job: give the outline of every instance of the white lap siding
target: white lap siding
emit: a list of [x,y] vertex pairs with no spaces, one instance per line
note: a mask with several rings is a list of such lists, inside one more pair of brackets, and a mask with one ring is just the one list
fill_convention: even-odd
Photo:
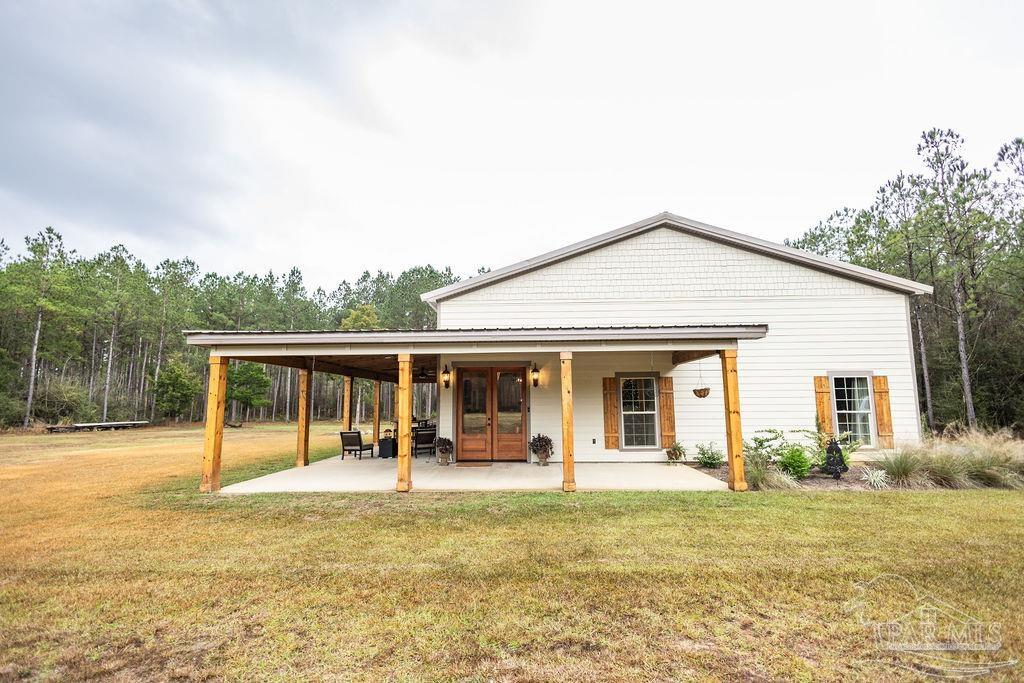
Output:
[[[920,437],[907,299],[905,295],[668,229],[659,229],[438,303],[438,325],[443,328],[524,326],[657,325],[768,323],[766,339],[739,342],[738,363],[743,430],[747,437],[757,429],[813,429],[815,421],[814,376],[840,371],[865,372],[888,376],[895,441],[918,441]],[[720,365],[715,356],[699,362],[705,384],[712,388],[710,397],[698,400],[691,391],[698,385],[698,362],[671,368],[667,358],[656,358],[653,364],[674,377],[678,437],[690,452],[698,441],[725,446]],[[576,446],[578,459],[621,459],[622,453],[604,450],[600,377],[641,369],[644,361],[631,355],[596,354],[589,360],[581,353],[575,362]],[[560,431],[555,424],[539,423],[536,412],[531,417],[555,439]]]

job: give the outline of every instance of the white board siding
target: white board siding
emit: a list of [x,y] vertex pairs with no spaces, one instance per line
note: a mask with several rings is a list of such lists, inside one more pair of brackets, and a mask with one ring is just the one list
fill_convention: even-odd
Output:
[[[895,441],[919,441],[920,428],[906,296],[667,229],[655,231],[439,303],[439,327],[465,327],[767,323],[770,331],[764,340],[740,342],[738,367],[744,434],[769,427],[789,430],[814,428],[815,413],[813,377],[833,371],[861,371],[888,376]],[[724,445],[720,368],[716,357],[701,361],[705,383],[712,388],[711,398],[697,399],[690,390],[698,384],[696,363],[675,368],[677,434],[688,450],[699,441]],[[577,421],[577,458],[608,458],[602,446],[603,424],[593,428],[588,421],[602,420],[600,377],[639,368],[618,366],[628,359],[611,359],[598,373],[595,387],[586,373],[576,389]],[[550,428],[546,433],[555,438],[561,428]],[[578,372],[592,372],[577,364]]]

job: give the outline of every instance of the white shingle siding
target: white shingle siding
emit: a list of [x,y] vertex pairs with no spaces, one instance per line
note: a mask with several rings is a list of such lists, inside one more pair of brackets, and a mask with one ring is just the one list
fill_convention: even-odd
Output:
[[[443,301],[438,304],[439,328],[467,327],[767,323],[770,331],[764,340],[739,342],[739,372],[742,418],[745,434],[772,427],[788,430],[813,428],[815,416],[813,376],[835,371],[866,371],[888,376],[896,441],[917,441],[920,435],[906,295],[668,229],[660,229]],[[604,451],[600,378],[654,364],[670,372],[668,357],[633,358],[633,354],[578,354],[574,362],[577,459],[623,459],[617,451]],[[705,383],[712,388],[711,398],[697,399],[690,390],[697,385],[697,362],[673,369],[676,391],[677,435],[688,449],[705,440],[725,445],[720,370],[717,357],[700,361]],[[543,424],[536,407],[531,416],[531,432],[543,431],[557,440],[559,433],[557,401],[551,404],[552,425]]]

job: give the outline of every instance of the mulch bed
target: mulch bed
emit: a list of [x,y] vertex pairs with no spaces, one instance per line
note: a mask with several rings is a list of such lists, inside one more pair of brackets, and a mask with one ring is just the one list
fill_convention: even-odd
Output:
[[[838,481],[829,476],[814,471],[806,478],[799,482],[801,488],[819,490],[870,490],[860,478],[859,465],[853,464],[848,472],[844,474]],[[728,468],[724,465],[717,468],[704,468],[693,462],[688,462],[687,464],[699,471],[715,477],[722,481],[727,481]]]

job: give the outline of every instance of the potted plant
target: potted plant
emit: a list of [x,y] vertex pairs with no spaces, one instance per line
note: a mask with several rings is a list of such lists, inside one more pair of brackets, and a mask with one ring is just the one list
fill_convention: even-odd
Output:
[[665,450],[668,459],[668,463],[671,465],[681,464],[685,455],[685,449],[677,440]]
[[435,438],[435,444],[438,456],[438,465],[449,465],[451,461],[451,455],[453,451],[453,443],[451,439],[440,437]]
[[544,466],[548,466],[548,460],[552,453],[553,447],[553,443],[550,437],[542,434],[537,434],[531,438],[529,445],[531,453],[537,457],[540,465]]

